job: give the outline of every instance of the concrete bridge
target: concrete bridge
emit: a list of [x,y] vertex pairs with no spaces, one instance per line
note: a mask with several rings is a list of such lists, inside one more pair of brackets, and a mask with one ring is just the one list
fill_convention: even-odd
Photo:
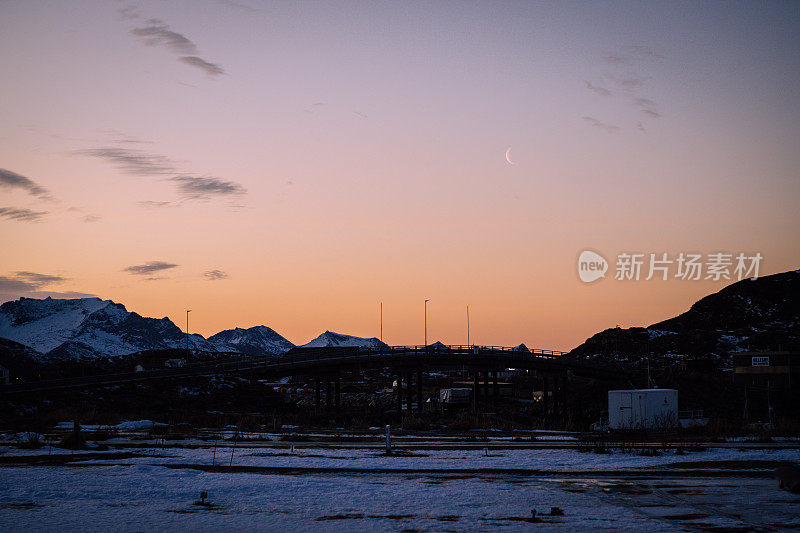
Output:
[[341,374],[368,369],[388,369],[397,376],[397,394],[398,410],[402,410],[403,400],[410,411],[415,395],[421,407],[423,372],[457,369],[465,370],[472,377],[473,403],[483,398],[485,404],[498,397],[498,372],[511,368],[529,371],[542,380],[545,405],[555,412],[566,400],[566,383],[569,378],[578,377],[606,380],[617,380],[627,378],[627,373],[617,368],[580,363],[564,358],[565,352],[538,349],[528,350],[495,346],[452,346],[438,345],[424,346],[397,346],[381,348],[341,347],[309,348],[294,348],[281,356],[253,357],[237,357],[233,361],[185,365],[181,367],[112,374],[101,374],[35,382],[18,383],[0,386],[0,396],[113,385],[162,379],[228,374],[239,375],[254,375],[275,379],[297,375],[313,377],[315,382],[315,403],[320,408],[323,385],[325,390],[327,409],[340,408]]

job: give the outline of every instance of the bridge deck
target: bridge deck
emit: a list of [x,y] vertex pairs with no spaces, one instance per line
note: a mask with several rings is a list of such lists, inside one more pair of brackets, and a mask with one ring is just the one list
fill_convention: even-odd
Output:
[[626,373],[619,369],[594,365],[580,364],[564,359],[565,352],[538,349],[525,351],[507,347],[491,346],[394,346],[382,348],[340,347],[312,348],[294,348],[281,356],[247,357],[237,357],[235,361],[192,364],[183,367],[110,374],[102,374],[33,382],[19,383],[0,386],[0,395],[110,385],[159,379],[228,374],[258,373],[274,377],[279,377],[296,374],[327,374],[341,371],[384,367],[436,369],[464,366],[474,368],[498,370],[508,368],[535,370],[545,373],[608,379],[623,377]]

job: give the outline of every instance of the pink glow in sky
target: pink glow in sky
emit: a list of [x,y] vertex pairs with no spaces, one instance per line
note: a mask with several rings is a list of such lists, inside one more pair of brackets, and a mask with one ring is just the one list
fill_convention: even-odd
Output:
[[[761,252],[763,276],[800,266],[800,141],[800,6],[797,2],[742,3],[322,2],[189,1],[0,2],[0,216],[0,300],[81,293],[113,299],[146,316],[168,316],[181,325],[185,308],[192,308],[192,330],[205,334],[236,326],[267,325],[299,344],[328,329],[363,336],[379,335],[379,303],[384,302],[384,340],[392,344],[422,343],[423,300],[428,297],[428,339],[466,343],[465,306],[469,303],[473,343],[569,349],[606,327],[645,325],[673,316],[729,281],[580,282],[576,274],[576,256],[587,247],[613,260],[619,252]],[[504,158],[511,146],[513,166]]]

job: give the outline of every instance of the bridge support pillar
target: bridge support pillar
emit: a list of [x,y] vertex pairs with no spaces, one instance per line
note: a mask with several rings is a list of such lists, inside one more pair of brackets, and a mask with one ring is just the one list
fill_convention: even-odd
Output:
[[412,405],[413,395],[412,378],[413,374],[410,370],[407,373],[407,383],[406,406],[406,410],[409,415],[412,413]]
[[493,373],[493,399],[495,403],[496,403],[499,397],[498,373],[496,369]]
[[329,376],[326,380],[326,412],[330,413],[332,405],[332,386],[331,379]]
[[398,414],[402,420],[403,389],[403,377],[402,372],[398,372],[397,377],[397,406]]
[[417,374],[417,397],[418,407],[417,411],[420,412],[422,411],[423,396],[422,389],[423,382],[422,375],[422,371],[418,369]]
[[553,418],[556,423],[560,422],[561,407],[560,396],[560,389],[559,385],[560,379],[559,377],[554,377],[553,382],[553,394],[552,398],[553,410]]
[[473,395],[473,407],[476,412],[478,408],[479,392],[479,372],[476,368],[474,371]]
[[549,417],[549,403],[548,378],[545,374],[542,378],[542,398],[543,405],[542,407],[543,419],[546,423]]
[[484,405],[489,406],[489,388],[490,390],[489,375],[490,374],[489,370],[485,370],[483,374],[484,382],[483,392],[484,396]]
[[339,413],[341,404],[341,396],[340,377],[338,374],[335,378],[335,410],[337,414]]
[[321,406],[321,380],[319,376],[315,377],[315,409],[319,410]]

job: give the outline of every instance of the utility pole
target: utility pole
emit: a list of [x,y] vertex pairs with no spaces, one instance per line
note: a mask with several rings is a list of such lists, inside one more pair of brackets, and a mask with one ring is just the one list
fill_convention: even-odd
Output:
[[469,311],[469,307],[470,306],[466,305],[466,309],[467,327],[467,345],[469,348],[470,344],[470,328]]
[[187,356],[190,355],[189,346],[189,314],[192,310],[188,309],[186,311],[186,344]]
[[428,344],[427,339],[427,304],[429,300],[430,299],[425,299],[424,302],[424,344],[426,348]]
[[382,303],[382,302],[380,304],[380,339],[382,343]]

